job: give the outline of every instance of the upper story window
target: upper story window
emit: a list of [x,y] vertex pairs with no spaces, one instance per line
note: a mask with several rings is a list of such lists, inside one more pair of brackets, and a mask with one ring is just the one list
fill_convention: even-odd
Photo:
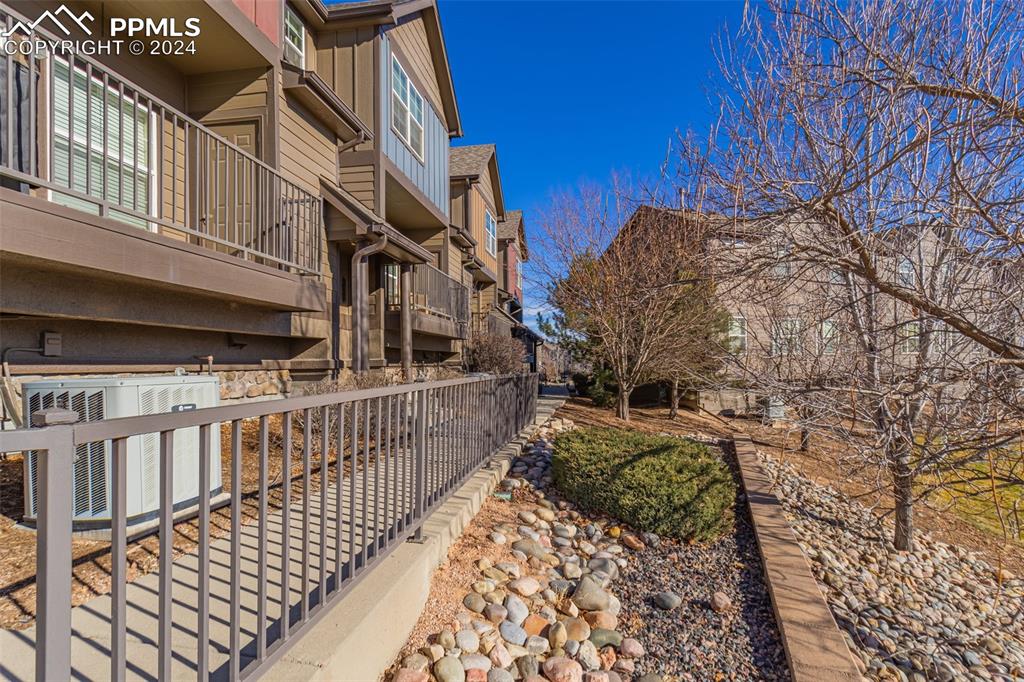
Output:
[[837,324],[834,320],[826,320],[821,322],[819,332],[820,351],[824,355],[835,355],[838,349],[839,333],[839,328]]
[[899,284],[904,287],[911,288],[915,286],[916,280],[916,273],[914,263],[908,258],[903,258],[899,263],[897,275]]
[[516,272],[516,285],[518,289],[522,292],[523,284],[523,272],[522,263],[518,261],[518,257],[514,261],[514,265]]
[[777,278],[784,279],[790,277],[793,271],[793,251],[792,244],[787,241],[777,247],[773,255],[774,261],[772,268],[772,274]]
[[916,354],[920,349],[920,342],[921,336],[920,327],[920,323],[916,321],[903,323],[898,329],[898,351],[902,354]]
[[485,212],[485,246],[488,254],[495,256],[497,249],[497,235],[496,222],[489,210]]
[[[54,202],[92,213],[99,213],[101,200],[111,205],[109,216],[149,230],[150,222],[137,214],[152,215],[154,183],[153,160],[155,144],[152,134],[154,122],[148,108],[125,94],[120,94],[95,75],[89,76],[85,70],[60,58],[53,58],[53,128],[51,164],[54,184],[78,192],[80,196],[53,192],[51,198]],[[85,195],[97,198],[95,203],[86,199]],[[135,215],[122,212],[116,208],[132,211]]]
[[305,27],[299,16],[291,7],[286,5],[284,13],[284,60],[289,63],[300,68],[305,68]]
[[424,105],[423,98],[412,83],[407,74],[396,57],[392,56],[392,80],[391,84],[392,98],[392,107],[391,122],[392,128],[401,139],[406,143],[419,159],[423,160],[424,144]]
[[742,353],[746,350],[747,344],[747,329],[745,317],[739,316],[734,316],[729,320],[728,335],[728,341],[729,349],[734,353]]
[[781,319],[776,326],[775,332],[772,339],[772,354],[777,356],[782,355],[794,355],[801,352],[802,323],[800,319],[794,318]]

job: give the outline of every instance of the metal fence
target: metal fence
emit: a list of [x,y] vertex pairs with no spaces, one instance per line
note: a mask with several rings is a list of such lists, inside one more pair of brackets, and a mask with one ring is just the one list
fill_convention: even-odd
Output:
[[0,43],[9,44],[0,54],[0,174],[34,187],[43,187],[50,200],[168,235],[241,258],[303,273],[318,274],[321,270],[323,222],[321,198],[291,182],[259,159],[95,60],[80,54],[53,55],[48,51],[21,54],[16,46],[30,46],[36,39],[57,39],[7,7],[0,6],[0,35]]
[[[100,442],[109,444],[108,476],[112,527],[109,670],[111,679],[124,680],[127,669],[164,679],[181,676],[182,661],[202,681],[213,674],[241,680],[262,673],[342,595],[397,544],[419,532],[425,517],[468,477],[535,418],[538,387],[537,374],[438,381],[102,421],[73,423],[78,417],[58,404],[31,417],[37,427],[0,433],[0,452],[35,451],[38,492],[35,675],[36,680],[68,679],[76,674],[72,657],[72,468],[77,446]],[[128,439],[145,434],[159,434],[159,533],[158,608],[152,609],[157,641],[156,670],[128,658],[125,633],[139,628],[128,624],[126,481]],[[210,497],[211,443],[221,437],[220,424],[225,430],[222,442],[230,468],[230,529],[226,536],[230,581],[211,581]],[[175,527],[173,501],[175,476],[199,476],[197,567],[194,573],[173,562]],[[199,447],[198,472],[181,472],[175,466],[175,438],[192,426]],[[252,522],[243,525],[243,459],[254,458],[258,484],[250,499],[257,509]],[[182,582],[195,592],[195,624],[180,622]],[[268,457],[280,457],[283,481],[272,497]],[[211,582],[222,591],[216,601],[229,611],[211,620]],[[259,424],[255,446],[245,446],[242,424]],[[189,628],[190,646],[179,652],[172,643],[172,629],[179,644],[182,628]],[[270,519],[281,530],[268,553]],[[228,623],[212,638],[210,624]],[[247,601],[243,611],[243,574],[247,575]],[[243,571],[243,544],[248,569]]]

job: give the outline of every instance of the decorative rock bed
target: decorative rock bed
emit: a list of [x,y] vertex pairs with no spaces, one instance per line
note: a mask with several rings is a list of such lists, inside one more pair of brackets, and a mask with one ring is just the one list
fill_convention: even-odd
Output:
[[[763,666],[738,660],[752,655],[740,646],[731,663],[720,664],[685,655],[683,643],[688,634],[700,641],[714,639],[720,652],[733,649],[723,640],[746,626],[715,633],[708,626],[687,622],[693,604],[680,607],[681,597],[673,593],[659,594],[669,584],[692,601],[695,588],[684,589],[666,562],[673,553],[689,556],[694,569],[709,560],[703,548],[661,541],[656,535],[631,533],[611,519],[586,517],[552,491],[550,438],[573,425],[566,420],[553,419],[538,432],[536,440],[527,446],[499,487],[516,503],[533,503],[519,512],[515,523],[502,523],[489,530],[490,542],[510,548],[512,561],[477,560],[478,576],[464,596],[457,626],[430,635],[419,649],[403,658],[390,680],[394,682],[545,682],[661,682],[660,672],[676,673],[691,666],[694,676],[670,679],[784,679],[785,664],[777,638],[768,627],[771,674],[753,674]],[[703,580],[709,622],[747,623],[755,611],[761,619],[764,606],[751,607],[735,590],[746,577],[736,567],[736,554],[722,553],[715,569],[737,574],[721,581],[719,572]],[[653,620],[660,622],[647,629],[637,606],[659,602],[670,608]],[[655,569],[645,572],[637,567],[650,563]],[[730,594],[715,594],[719,584]],[[658,653],[647,655],[652,644]]]
[[1024,680],[1024,582],[1005,571],[1000,572],[964,549],[935,541],[919,530],[915,537],[916,551],[898,552],[891,544],[892,529],[862,505],[842,498],[837,492],[801,477],[790,467],[759,453],[766,470],[777,482],[777,492],[789,520],[811,564],[816,579],[865,674],[871,679],[922,682],[933,680]]
[[641,561],[631,562],[623,572],[622,599],[624,611],[635,615],[632,620],[643,634],[649,655],[637,664],[638,672],[658,671],[680,680],[789,680],[786,659],[763,573],[758,546],[740,491],[736,504],[736,520],[733,530],[706,544],[683,545],[667,542],[652,545],[643,555]]

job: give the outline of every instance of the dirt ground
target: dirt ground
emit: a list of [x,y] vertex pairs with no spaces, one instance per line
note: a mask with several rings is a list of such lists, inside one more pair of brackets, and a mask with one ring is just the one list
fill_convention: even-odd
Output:
[[[21,455],[13,455],[0,463],[0,554],[0,627],[7,629],[25,629],[33,624],[35,616],[36,532],[18,526],[23,514],[23,461]],[[110,591],[111,560],[108,542],[77,540],[72,542],[72,603],[77,605]],[[242,524],[257,521],[259,473],[258,458],[259,420],[244,420],[242,431]],[[269,417],[270,446],[268,454],[268,505],[271,512],[280,508],[282,485],[282,452],[280,436],[273,438],[281,429],[280,416]],[[156,569],[159,561],[158,535],[152,534],[129,544],[127,553],[128,579],[132,581]],[[174,544],[175,557],[195,550],[198,542],[198,520],[182,521],[175,525]],[[293,442],[291,480],[296,495],[302,493],[301,429],[297,424],[293,426]],[[222,477],[225,493],[231,490],[230,427],[226,423],[221,431]],[[227,536],[230,531],[230,507],[224,507],[211,513],[210,530],[211,539]],[[319,459],[314,447],[311,463],[310,491],[319,490]],[[334,480],[334,467],[329,467],[329,480]],[[329,455],[329,466],[335,462],[333,450]]]
[[[750,420],[724,418],[682,410],[674,421],[668,418],[668,408],[632,408],[629,427],[650,432],[669,432],[683,435],[701,433],[718,437],[727,437],[736,433],[747,433],[760,449],[779,460],[789,462],[805,477],[821,484],[828,485],[874,509],[879,516],[886,517],[892,512],[892,500],[885,492],[879,493],[874,486],[866,483],[839,465],[835,452],[839,444],[814,441],[808,451],[802,453],[798,447],[799,434],[763,426]],[[939,510],[919,505],[915,510],[917,528],[927,532],[937,540],[962,546],[976,552],[994,567],[1005,567],[1018,575],[1024,574],[1024,545],[992,534],[976,527],[950,510]],[[572,419],[579,426],[626,426],[625,422],[615,417],[610,409],[596,408],[587,400],[575,398],[568,401],[555,415]]]

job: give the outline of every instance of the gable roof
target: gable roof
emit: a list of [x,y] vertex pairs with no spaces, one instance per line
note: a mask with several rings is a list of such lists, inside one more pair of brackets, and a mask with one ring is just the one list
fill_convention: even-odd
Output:
[[495,207],[499,215],[504,216],[505,212],[503,196],[503,192],[497,158],[496,144],[489,144],[454,146],[449,148],[449,176],[453,179],[467,179],[472,182],[477,180],[486,173],[490,174],[491,185],[494,196]]
[[449,147],[449,172],[451,177],[469,177],[483,174],[490,159],[497,147],[493,144],[481,144]]
[[525,225],[522,211],[517,209],[506,212],[505,219],[499,222],[497,228],[497,235],[499,240],[518,240],[523,261],[528,261],[529,259],[525,230]]
[[456,95],[436,0],[363,0],[351,2],[325,0],[302,0],[316,18],[323,24],[362,26],[383,26],[385,30],[414,15],[421,14],[426,28],[431,58],[437,78],[450,137],[461,137],[463,133]]

